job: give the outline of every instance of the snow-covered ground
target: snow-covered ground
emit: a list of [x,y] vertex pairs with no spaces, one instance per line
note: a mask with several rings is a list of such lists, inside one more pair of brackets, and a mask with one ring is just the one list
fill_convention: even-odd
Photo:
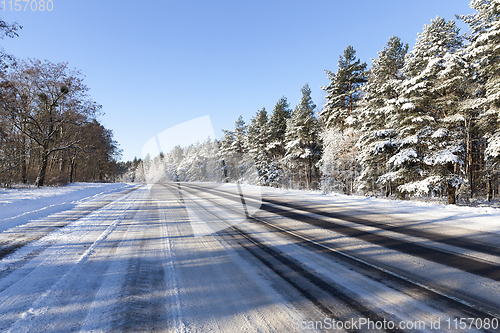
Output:
[[[1,212],[0,249],[11,247],[0,259],[0,330],[12,332],[45,331],[124,331],[225,332],[254,331],[264,332],[315,331],[296,324],[334,316],[344,320],[374,315],[386,320],[434,322],[441,319],[442,330],[432,330],[429,326],[419,331],[458,331],[444,327],[445,320],[486,313],[462,307],[468,302],[485,305],[490,313],[497,314],[500,296],[499,281],[342,234],[263,209],[253,214],[258,218],[291,230],[335,250],[331,251],[317,250],[252,220],[245,220],[239,205],[239,191],[234,184],[218,185],[215,189],[231,192],[233,198],[226,198],[211,191],[183,184],[180,192],[177,185],[76,184],[60,188],[1,190]],[[272,199],[349,214],[374,221],[398,225],[416,225],[444,234],[473,236],[481,233],[485,242],[500,238],[500,209],[456,207],[433,204],[283,190],[242,185],[249,207],[257,197],[269,208],[278,206],[266,200]],[[280,205],[281,209],[355,228],[395,240],[424,245],[430,249],[500,264],[500,256],[471,251],[439,242],[323,216]],[[225,224],[225,229],[217,227],[213,233],[196,232],[196,224],[201,221],[217,226]],[[367,268],[340,255],[330,254],[341,252],[373,265]],[[34,232],[40,236],[30,238]],[[434,289],[446,297],[435,294]]]
[[32,220],[39,219],[55,213],[64,211],[75,207],[80,204],[96,198],[134,186],[121,183],[74,183],[69,185],[61,187],[47,187],[35,188],[13,189],[0,189],[0,232],[4,231],[10,228],[25,224]]

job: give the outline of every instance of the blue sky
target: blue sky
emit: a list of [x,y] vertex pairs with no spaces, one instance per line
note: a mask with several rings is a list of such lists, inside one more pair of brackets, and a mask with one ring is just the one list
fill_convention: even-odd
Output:
[[103,105],[104,115],[99,118],[106,127],[112,129],[123,153],[123,161],[141,155],[142,146],[153,136],[172,126],[206,115],[210,115],[216,135],[220,138],[222,129],[231,129],[240,114],[247,122],[264,106],[270,113],[281,96],[286,96],[292,107],[299,102],[301,87],[307,82],[311,86],[313,99],[320,109],[324,102],[324,93],[319,87],[328,84],[324,69],[335,71],[339,56],[348,45],[353,45],[360,59],[369,63],[384,46],[390,36],[397,35],[412,47],[419,31],[438,15],[452,20],[455,14],[471,13],[468,0],[430,0],[408,1],[377,0],[274,1],[270,0],[232,1],[181,0],[169,1],[53,0],[52,12],[9,11],[0,12],[2,19],[9,22],[16,21],[24,27],[18,38],[1,41],[5,51],[21,59],[28,58],[46,59],[52,62],[69,62],[69,66],[82,70],[93,99]]

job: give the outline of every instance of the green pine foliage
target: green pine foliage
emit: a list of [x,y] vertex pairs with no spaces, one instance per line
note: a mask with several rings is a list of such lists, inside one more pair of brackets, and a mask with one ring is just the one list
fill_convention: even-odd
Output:
[[286,97],[283,96],[276,104],[270,117],[268,126],[269,130],[269,141],[266,149],[272,157],[279,160],[284,156],[285,152],[285,143],[286,125],[288,120],[291,116],[291,111]]
[[469,73],[467,63],[463,60],[462,49],[464,40],[453,20],[448,21],[438,17],[425,26],[423,32],[419,34],[414,48],[406,57],[403,72],[406,78],[401,84],[401,95],[396,115],[397,131],[397,149],[388,161],[390,171],[381,177],[381,181],[396,183],[400,195],[411,194],[425,195],[431,192],[439,192],[448,191],[450,203],[455,203],[456,188],[465,183],[462,167],[465,159],[465,117],[460,106],[466,94]]
[[[369,72],[368,81],[363,87],[364,95],[359,112],[360,131],[361,135],[357,144],[359,151],[358,160],[362,169],[358,182],[358,190],[373,194],[382,189],[377,181],[382,174],[387,172],[387,163],[396,146],[394,138],[395,138],[397,124],[393,121],[397,109],[396,102],[400,96],[400,86],[405,77],[402,72],[406,55],[408,51],[408,44],[402,42],[399,37],[391,36],[386,45],[378,54],[378,58],[372,60],[372,66]],[[386,184],[385,191],[387,196],[392,192],[391,184]]]
[[329,85],[321,88],[326,91],[326,102],[320,114],[321,119],[327,128],[337,127],[342,130],[353,121],[352,117],[359,101],[362,97],[361,91],[361,87],[367,80],[366,68],[367,64],[356,58],[356,50],[350,45],[344,50],[344,54],[339,57],[338,68],[336,74],[326,69],[325,71],[330,81]]
[[311,89],[307,83],[301,88],[302,97],[299,103],[295,108],[290,119],[287,121],[286,140],[286,151],[284,159],[288,167],[292,173],[292,183],[297,185],[297,187],[309,189],[317,187],[319,176],[316,165],[320,158],[321,152],[321,144],[319,136],[319,124],[315,114],[316,105],[313,102],[311,96]]
[[270,139],[270,133],[268,127],[268,117],[266,109],[263,108],[257,112],[256,116],[252,118],[248,130],[247,145],[249,153],[254,160],[258,174],[259,184],[262,185],[268,185],[268,180],[269,176],[268,173],[269,167],[272,161],[271,158],[266,149]]

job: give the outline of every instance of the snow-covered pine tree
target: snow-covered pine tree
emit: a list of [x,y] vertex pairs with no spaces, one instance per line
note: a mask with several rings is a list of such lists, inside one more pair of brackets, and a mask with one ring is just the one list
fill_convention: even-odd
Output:
[[464,41],[454,20],[447,21],[438,17],[425,26],[423,32],[419,34],[414,49],[406,56],[404,70],[407,79],[402,83],[402,98],[400,98],[401,107],[396,119],[400,126],[398,130],[399,146],[396,153],[388,161],[391,171],[380,177],[382,182],[393,181],[399,183],[398,191],[403,194],[407,193],[419,195],[425,195],[432,191],[448,194],[448,202],[453,205],[456,201],[456,190],[459,185],[464,183],[463,165],[465,148],[465,118],[460,107],[467,87],[466,82],[469,75],[467,65],[461,54]]
[[311,96],[311,90],[307,83],[301,88],[302,98],[292,113],[291,119],[287,122],[286,139],[287,142],[285,147],[286,151],[284,159],[286,164],[294,173],[292,182],[298,182],[298,188],[303,188],[310,189],[316,187],[319,174],[316,165],[321,155],[321,145],[318,132],[319,126],[315,113],[316,106],[313,102]]
[[235,122],[235,127],[233,131],[223,130],[224,135],[220,142],[219,149],[219,154],[221,163],[226,171],[228,181],[235,181],[239,179],[249,171],[254,166],[251,158],[248,153],[247,138],[247,132],[248,128],[241,115]]
[[[322,190],[334,190],[341,187],[344,193],[351,193],[353,186],[353,178],[360,169],[353,153],[346,154],[347,151],[352,152],[356,151],[354,138],[359,138],[358,133],[352,128],[355,124],[356,112],[362,94],[360,88],[367,81],[366,64],[356,58],[356,52],[352,46],[348,46],[339,58],[337,73],[326,70],[325,71],[331,82],[328,86],[321,88],[327,92],[326,102],[320,116],[323,126],[321,133],[321,138],[325,139],[324,153],[321,158],[319,165],[322,172]],[[351,171],[344,170],[347,166]],[[345,131],[347,136],[342,137]],[[343,156],[342,160],[337,158]]]
[[356,58],[356,50],[350,45],[344,50],[344,54],[339,57],[338,68],[336,74],[326,69],[325,72],[331,82],[328,86],[321,87],[326,91],[326,102],[320,114],[320,118],[327,128],[338,128],[342,131],[352,120],[353,112],[356,107],[358,102],[361,98],[360,87],[367,81],[366,70],[367,64]]
[[285,141],[286,125],[287,121],[291,116],[291,111],[286,97],[283,96],[276,104],[270,117],[269,122],[269,142],[266,148],[270,155],[275,158],[280,160],[284,156],[285,152]]
[[246,141],[248,127],[245,123],[242,116],[240,115],[238,119],[235,121],[234,136],[233,146],[234,150],[241,154],[246,153],[248,150],[246,144],[247,139]]
[[257,112],[255,116],[251,118],[250,124],[248,127],[247,145],[249,153],[254,157],[258,156],[261,152],[266,154],[266,148],[269,141],[268,120],[268,116],[265,107]]
[[258,180],[260,185],[268,185],[268,177],[269,167],[271,163],[271,159],[266,150],[269,141],[268,118],[266,109],[263,108],[257,112],[256,116],[252,118],[248,130],[247,145],[249,153],[253,159],[258,173]]
[[284,179],[283,175],[286,171],[286,167],[283,162],[286,150],[285,149],[286,138],[285,138],[287,123],[291,116],[291,112],[287,98],[283,96],[276,104],[270,117],[268,125],[269,135],[269,141],[266,148],[267,153],[271,160],[268,166],[268,185],[278,187],[283,185],[282,183]]
[[485,174],[487,181],[487,187],[488,199],[491,200],[493,195],[492,176],[498,177],[500,158],[500,49],[500,0],[471,0],[470,7],[478,12],[471,15],[466,15],[459,17],[469,25],[471,33],[469,37],[470,42],[467,48],[467,58],[473,65],[476,71],[477,81],[482,85],[482,89],[470,101],[470,107],[478,110],[478,125],[484,140],[487,140],[487,147],[484,153],[487,164]]
[[[364,96],[358,112],[361,137],[357,144],[359,152],[358,159],[362,170],[358,182],[358,190],[365,193],[375,194],[379,188],[377,181],[381,174],[387,172],[386,165],[390,155],[396,149],[394,140],[397,126],[392,120],[397,109],[395,104],[400,94],[400,86],[404,78],[402,71],[404,64],[404,60],[408,50],[408,44],[402,42],[399,37],[391,36],[386,45],[378,54],[378,58],[372,60],[372,66],[369,72],[368,82],[363,86]],[[387,197],[391,191],[390,183],[386,183],[385,192]]]

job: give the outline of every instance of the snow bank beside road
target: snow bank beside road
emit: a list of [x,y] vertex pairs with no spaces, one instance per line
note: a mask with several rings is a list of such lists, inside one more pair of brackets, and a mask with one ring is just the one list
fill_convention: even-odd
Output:
[[0,189],[0,232],[27,223],[32,220],[42,218],[52,214],[73,208],[79,204],[97,197],[111,193],[121,191],[137,185],[119,183],[75,183],[62,187],[47,187],[28,189]]

